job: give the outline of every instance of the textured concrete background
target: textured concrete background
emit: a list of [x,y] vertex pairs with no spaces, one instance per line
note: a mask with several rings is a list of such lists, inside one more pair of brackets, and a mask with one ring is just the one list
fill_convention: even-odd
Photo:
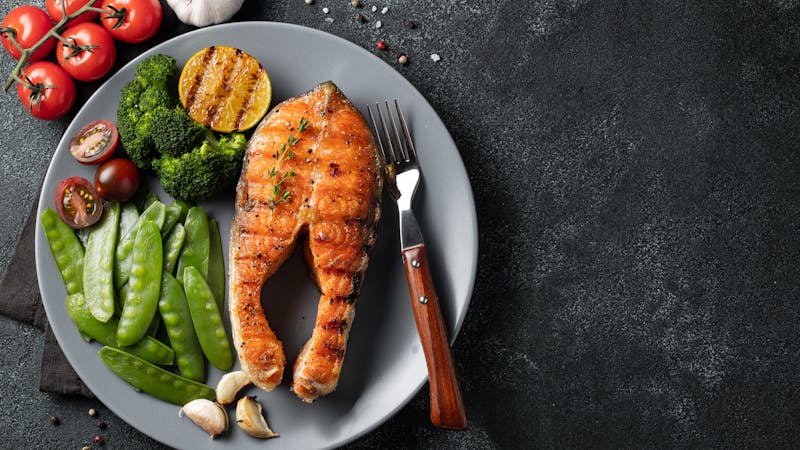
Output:
[[[397,68],[429,99],[455,137],[473,183],[481,231],[479,271],[472,307],[454,350],[472,424],[466,433],[445,432],[429,427],[427,389],[378,430],[353,444],[351,448],[700,447],[791,447],[800,437],[798,298],[800,155],[796,150],[800,126],[800,2],[794,0],[652,1],[532,0],[363,1],[366,5],[392,6],[380,29],[354,23],[348,0],[247,2],[237,19],[257,18],[297,23],[326,30],[371,49],[379,37],[410,55],[411,65]],[[37,330],[0,318],[2,353],[0,428],[7,448],[81,448],[95,432],[85,409],[95,405],[108,424],[107,448],[162,448],[112,416],[98,402],[37,392],[41,337]],[[5,267],[52,152],[69,119],[48,123],[29,119],[13,95],[0,95],[2,146],[0,153],[0,229],[0,272]],[[164,27],[159,40],[186,29]],[[415,31],[401,27],[407,17],[420,24]],[[63,426],[51,427],[48,415],[61,415]],[[125,47],[124,60],[146,47]],[[17,1],[1,0],[3,14]],[[1,57],[2,73],[10,69],[10,59]],[[433,52],[443,57],[437,64],[427,57]],[[85,85],[80,88],[84,100],[92,90]]]

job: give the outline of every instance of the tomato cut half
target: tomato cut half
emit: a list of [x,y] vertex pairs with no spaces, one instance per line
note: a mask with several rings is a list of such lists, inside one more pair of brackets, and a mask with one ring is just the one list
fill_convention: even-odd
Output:
[[78,229],[87,227],[93,225],[100,219],[103,209],[102,200],[93,186],[87,179],[80,177],[71,177],[62,181],[58,186],[55,191],[54,201],[56,210],[63,221],[72,228]]
[[99,164],[109,159],[113,155],[118,143],[118,132],[116,127],[112,122],[105,120],[97,120],[85,126],[76,134],[72,138],[69,145],[69,148],[72,155],[79,163],[88,165]]

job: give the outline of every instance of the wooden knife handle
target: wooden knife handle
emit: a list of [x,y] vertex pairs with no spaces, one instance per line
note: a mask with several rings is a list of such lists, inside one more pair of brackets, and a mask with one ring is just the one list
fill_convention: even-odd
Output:
[[435,291],[424,246],[423,244],[402,251],[412,302],[412,306],[428,368],[430,380],[430,411],[432,423],[437,427],[458,430],[467,428],[467,420],[461,392],[453,362],[446,330],[438,298]]

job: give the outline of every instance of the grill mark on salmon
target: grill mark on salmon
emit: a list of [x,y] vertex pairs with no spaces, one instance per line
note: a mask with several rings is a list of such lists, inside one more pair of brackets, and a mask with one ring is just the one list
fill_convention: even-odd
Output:
[[[309,402],[334,390],[338,381],[354,316],[354,310],[368,261],[368,251],[375,242],[375,230],[380,213],[379,200],[381,188],[380,161],[372,132],[358,111],[330,81],[308,93],[288,100],[277,106],[262,120],[249,143],[237,191],[236,214],[231,231],[231,255],[229,310],[234,340],[241,366],[257,386],[268,391],[281,382],[286,361],[281,342],[270,328],[261,304],[261,292],[264,281],[275,273],[296,248],[300,235],[309,234],[309,239],[302,239],[302,246],[314,279],[321,292],[313,333],[294,363],[292,389],[302,400]],[[292,169],[297,174],[281,186],[291,194],[290,198],[270,209],[271,182],[268,173],[275,163],[277,150],[290,134],[301,139],[294,151],[297,155],[280,163],[281,174]],[[308,120],[310,126],[299,136],[295,130],[301,118]],[[267,292],[266,301],[272,301]]]

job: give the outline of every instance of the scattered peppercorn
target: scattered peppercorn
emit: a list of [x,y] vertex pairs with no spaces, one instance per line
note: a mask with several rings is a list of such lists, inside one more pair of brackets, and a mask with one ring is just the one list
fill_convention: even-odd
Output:
[[376,45],[377,49],[383,51],[387,50],[388,47],[385,41],[383,40],[379,40]]
[[356,8],[360,8],[362,6],[360,0],[351,0],[351,3],[352,7]]
[[404,23],[405,27],[409,29],[413,29],[417,26],[416,25],[413,21],[409,19],[410,20],[405,20]]
[[397,59],[400,64],[404,65],[408,63],[408,59],[406,55],[402,54],[397,58]]
[[364,15],[360,13],[357,13],[355,16],[355,20],[360,23],[365,23],[366,21],[366,19]]
[[305,4],[309,5],[313,4],[314,0],[305,0]]
[[88,414],[93,417],[95,417],[97,415],[97,411],[93,408],[91,408],[88,410]]
[[104,421],[100,420],[96,422],[96,425],[98,429],[104,429],[108,426],[107,425]]
[[104,438],[100,435],[98,434],[93,437],[93,442],[98,445],[103,445],[104,443]]
[[91,450],[91,447],[87,446],[85,446],[81,448],[83,449],[81,450]]
[[54,416],[50,416],[50,421],[52,425],[59,425],[60,423],[60,419],[56,416],[52,415]]

